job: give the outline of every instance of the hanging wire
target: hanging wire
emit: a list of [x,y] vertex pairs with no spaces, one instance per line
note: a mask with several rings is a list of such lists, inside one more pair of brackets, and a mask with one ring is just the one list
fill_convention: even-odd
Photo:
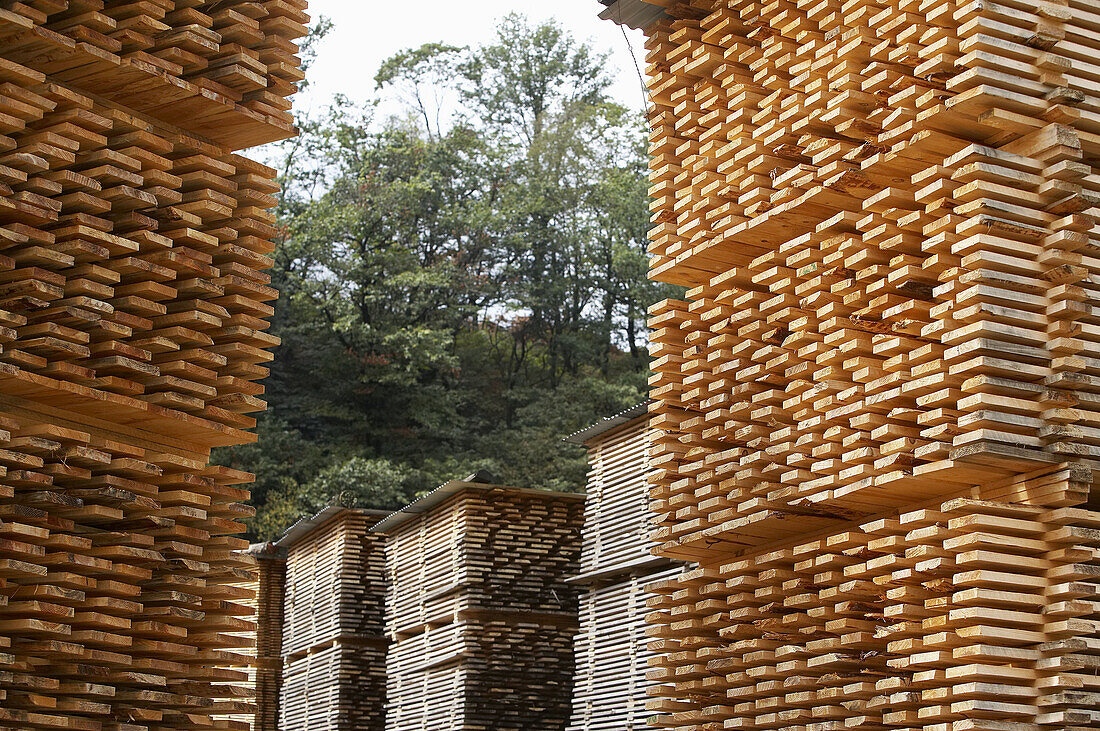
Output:
[[626,30],[626,26],[623,21],[622,10],[622,2],[616,2],[614,6],[617,14],[616,22],[622,33],[635,68],[643,98],[643,107],[648,114],[652,105],[652,101],[648,87],[646,85],[643,74],[632,44]]

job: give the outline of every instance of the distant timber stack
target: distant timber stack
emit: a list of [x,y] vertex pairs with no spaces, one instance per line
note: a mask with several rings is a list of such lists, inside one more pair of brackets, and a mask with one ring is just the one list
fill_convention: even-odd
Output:
[[647,475],[650,449],[654,435],[649,425],[648,405],[643,403],[570,436],[566,440],[587,447],[589,471],[587,484],[580,573],[570,581],[582,588],[579,600],[579,630],[575,638],[575,665],[572,713],[567,731],[637,731],[648,728],[647,719],[655,713],[647,710],[648,688],[656,685],[647,679],[650,658],[655,655],[648,645],[646,617],[651,596],[646,586],[679,575],[683,565],[651,554]]
[[451,481],[375,525],[373,530],[386,535],[387,614],[386,633],[391,642],[388,655],[386,730],[491,728],[501,731],[549,731],[563,728],[569,716],[573,665],[573,636],[577,628],[577,592],[566,580],[579,570],[584,495],[512,488],[488,483],[492,478],[476,475],[465,481]]
[[294,526],[273,545],[287,556],[281,653],[283,660],[278,728],[282,731],[366,731],[383,728],[386,642],[384,635],[385,570],[384,539],[369,529],[389,512],[332,507]]
[[251,724],[254,731],[279,731],[279,698],[283,676],[283,660],[282,651],[285,620],[284,602],[287,573],[286,551],[270,543],[259,543],[249,547],[249,552],[256,560],[255,577],[246,585],[254,592],[255,618],[255,637],[254,660],[250,669],[250,683],[254,691],[255,712]]

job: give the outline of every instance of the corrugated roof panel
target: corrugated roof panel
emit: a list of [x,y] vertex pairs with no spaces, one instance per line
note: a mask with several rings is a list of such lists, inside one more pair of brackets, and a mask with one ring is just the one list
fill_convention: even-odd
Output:
[[651,401],[647,400],[609,417],[602,419],[598,422],[565,437],[563,441],[581,445],[615,428],[648,414],[648,408]]
[[584,500],[584,493],[561,492],[539,489],[517,488],[500,485],[478,483],[459,480],[452,480],[415,500],[407,506],[394,512],[370,528],[371,532],[380,533],[387,533],[417,516],[427,513],[453,496],[467,490],[492,492],[497,491],[513,495],[525,494],[571,500]]
[[607,8],[598,15],[602,19],[609,20],[636,29],[643,29],[659,19],[667,17],[662,7],[639,0],[600,0]]

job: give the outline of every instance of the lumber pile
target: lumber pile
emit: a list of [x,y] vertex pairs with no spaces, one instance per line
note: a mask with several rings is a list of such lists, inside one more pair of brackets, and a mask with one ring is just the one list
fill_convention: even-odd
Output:
[[647,493],[648,456],[654,435],[648,424],[648,406],[643,403],[567,437],[566,441],[586,447],[589,468],[585,491],[585,517],[582,533],[581,575],[586,576],[625,571],[641,563],[654,562],[649,540],[650,520]]
[[[236,722],[242,728],[278,730],[279,690],[282,678],[281,638],[285,575],[285,553],[272,543],[257,543],[237,552],[252,564],[252,570],[230,586],[242,596],[238,601],[240,615],[249,617],[253,620],[241,629],[226,635],[241,641],[238,653],[246,659],[245,678],[234,690],[238,697],[249,697],[253,703],[238,712],[217,715],[215,719]],[[231,697],[220,700],[232,701],[237,699]]]
[[[659,588],[664,597],[653,602],[652,633],[663,653],[652,674],[663,683],[652,707],[667,712],[661,726],[688,729],[721,728],[894,728],[1019,730],[1092,726],[1095,685],[1090,676],[1096,570],[1095,513],[1087,510],[972,498],[954,498],[857,524],[846,530],[698,569]],[[1071,498],[1072,476],[1047,474],[1031,477],[1032,482],[1060,483]]]
[[1051,63],[1060,55],[1025,44],[1036,30],[1010,24],[996,12],[1027,22],[999,6],[945,3],[929,20],[904,3],[896,9],[867,4],[854,21],[828,3],[777,15],[775,29],[759,5],[740,3],[652,34],[655,210],[653,276],[692,285],[689,301],[664,302],[653,310],[658,427],[697,435],[694,442],[673,437],[660,447],[654,467],[693,484],[656,475],[673,521],[658,534],[668,550],[688,553],[715,533],[732,550],[827,525],[849,513],[896,506],[962,486],[1080,457],[1092,461],[1090,329],[1075,320],[1090,309],[1090,132],[1025,114],[1025,88],[1054,95],[1031,103],[1033,115],[1048,107],[1073,117],[1081,90],[1072,55],[1038,81],[1015,80],[1022,46]]
[[573,666],[573,635],[577,627],[577,591],[566,582],[579,568],[583,495],[511,488],[480,482],[451,481],[377,524],[373,530],[386,535],[386,634],[388,638],[386,730],[491,728],[506,731],[562,729],[568,718]]
[[575,663],[573,702],[568,731],[639,731],[648,727],[648,719],[657,714],[647,708],[648,688],[657,684],[647,678],[650,662],[657,654],[649,648],[646,619],[650,612],[648,601],[652,595],[648,589],[650,584],[666,582],[679,575],[682,569],[665,565],[661,568],[655,568],[643,573],[636,571],[621,573],[587,585],[579,597],[579,630],[574,639]]
[[252,659],[249,669],[249,686],[254,692],[255,712],[253,718],[248,719],[254,731],[279,731],[279,696],[282,683],[282,640],[284,629],[284,606],[286,575],[286,551],[271,543],[258,543],[249,547],[248,552],[257,560],[254,578],[247,584],[254,597],[244,603],[253,608],[255,619],[255,646],[247,653]]
[[[239,539],[251,475],[208,463],[211,447],[252,441],[250,412],[262,409],[264,363],[276,339],[264,333],[275,294],[262,270],[269,265],[275,171],[233,153],[236,149],[293,135],[286,112],[298,73],[293,40],[304,32],[301,0],[255,2],[18,0],[0,3],[0,728],[127,731],[243,728],[229,716],[252,713],[244,670],[250,629],[246,582],[255,563]],[[254,88],[239,86],[240,69]]]
[[647,492],[648,454],[654,435],[649,426],[648,406],[644,403],[569,436],[566,440],[587,447],[589,468],[585,497],[585,517],[582,532],[581,573],[570,580],[581,588],[579,599],[579,629],[574,639],[575,659],[573,702],[568,731],[586,731],[643,729],[652,714],[646,710],[648,661],[654,654],[649,649],[645,629],[649,583],[667,580],[679,574],[681,569],[666,559],[653,556],[650,551],[650,517]]
[[273,545],[285,556],[285,591],[282,614],[272,613],[272,626],[261,625],[261,632],[281,643],[282,664],[279,708],[273,714],[261,704],[260,713],[276,717],[279,730],[335,731],[383,728],[386,642],[384,635],[385,570],[384,537],[369,531],[388,512],[332,507],[294,526]]
[[1091,727],[1097,723],[1091,679],[1096,560],[1090,495],[1098,456],[1097,255],[1100,11],[1088,0],[1032,2],[973,0],[660,0],[664,17],[647,28],[647,72],[651,99],[652,277],[688,287],[687,298],[653,307],[653,449],[651,487],[658,555],[699,562],[699,568],[663,585],[651,615],[659,725],[680,729],[793,729],[886,728],[995,731]]
[[[6,59],[45,74],[55,83],[94,93],[98,98],[213,140],[230,149],[240,149],[294,136],[289,97],[303,77],[294,40],[307,34],[305,0],[24,0],[7,0],[0,15]],[[18,118],[20,111],[17,106],[6,113]]]

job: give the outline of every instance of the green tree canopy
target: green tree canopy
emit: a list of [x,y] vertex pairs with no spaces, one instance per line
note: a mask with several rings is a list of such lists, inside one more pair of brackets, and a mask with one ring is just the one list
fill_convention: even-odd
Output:
[[560,441],[565,434],[643,399],[646,385],[645,308],[671,292],[645,280],[648,213],[644,125],[640,115],[610,100],[605,58],[552,23],[534,25],[514,14],[501,21],[494,42],[472,49],[436,43],[399,53],[383,64],[376,78],[381,98],[402,103],[405,114],[381,118],[373,104],[360,109],[341,99],[320,117],[302,120],[303,135],[279,148],[284,190],[278,211],[281,234],[274,257],[273,282],[281,292],[271,330],[282,338],[267,385],[270,408],[261,419],[259,444],[223,451],[221,460],[256,472],[254,535],[272,536],[296,518],[332,502],[392,508],[441,482],[483,468],[518,486],[580,490],[584,481],[584,454]]

